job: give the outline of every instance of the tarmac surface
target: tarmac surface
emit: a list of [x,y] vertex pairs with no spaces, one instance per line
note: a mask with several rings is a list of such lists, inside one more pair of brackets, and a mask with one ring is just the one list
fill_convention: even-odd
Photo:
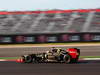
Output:
[[[0,61],[0,75],[100,75],[100,60],[96,61],[98,60],[91,60],[85,61],[87,60],[82,60],[78,62],[79,63],[74,64],[54,63],[45,63],[33,64],[29,64],[19,63],[12,61],[13,62],[9,61],[10,62],[6,61]],[[34,47],[35,48],[31,47],[25,47],[27,48],[20,47],[22,48],[0,48],[0,56],[6,57],[9,56],[13,57],[14,56],[19,56],[24,54],[28,54],[34,52],[32,53],[37,52],[43,52],[51,49],[49,48],[51,47],[38,47],[40,48]],[[81,51],[81,56],[100,56],[100,46],[75,46],[75,47],[75,48],[79,48]],[[70,46],[66,47],[61,47],[64,49],[72,47],[74,47],[74,46]]]
[[0,61],[0,75],[100,75],[100,61],[80,61],[79,63],[73,64],[67,64],[61,63],[63,64],[59,63],[48,63],[32,64],[17,63],[15,62],[6,62],[2,61],[1,63]]
[[[0,48],[0,56],[3,57],[16,57],[17,55],[17,57],[25,54],[36,53],[40,52],[44,52],[51,49],[51,47],[21,47],[15,48],[11,47],[13,48]],[[63,46],[65,47],[60,46],[62,47],[58,46],[63,49],[72,48],[79,48],[81,52],[81,56],[100,56],[100,46]]]

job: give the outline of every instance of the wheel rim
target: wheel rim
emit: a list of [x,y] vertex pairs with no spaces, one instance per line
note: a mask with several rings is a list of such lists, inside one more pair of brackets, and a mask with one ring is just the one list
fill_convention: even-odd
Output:
[[66,63],[70,63],[71,61],[70,57],[71,56],[68,55],[64,56],[64,62]]
[[32,60],[31,56],[27,56],[25,59],[26,64],[27,63],[30,63]]

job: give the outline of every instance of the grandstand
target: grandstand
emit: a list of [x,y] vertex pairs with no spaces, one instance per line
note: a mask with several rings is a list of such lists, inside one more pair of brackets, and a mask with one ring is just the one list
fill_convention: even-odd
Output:
[[100,9],[82,9],[78,10],[56,10],[40,11],[17,11],[13,12],[3,11],[0,12],[0,34],[27,34],[44,33],[71,33],[75,32],[73,33],[89,32],[100,32]]

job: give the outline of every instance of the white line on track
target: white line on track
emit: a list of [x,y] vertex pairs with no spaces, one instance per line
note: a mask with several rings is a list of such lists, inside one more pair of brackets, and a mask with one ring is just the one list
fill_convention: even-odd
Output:
[[81,60],[100,60],[100,58],[84,58]]
[[5,59],[0,59],[0,61],[8,61]]
[[0,61],[16,61],[16,59],[0,59]]

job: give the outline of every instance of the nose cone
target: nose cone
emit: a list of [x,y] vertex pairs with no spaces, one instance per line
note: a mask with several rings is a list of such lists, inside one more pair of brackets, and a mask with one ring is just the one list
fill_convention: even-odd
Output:
[[22,60],[24,59],[17,59],[16,62],[21,63],[25,62]]

